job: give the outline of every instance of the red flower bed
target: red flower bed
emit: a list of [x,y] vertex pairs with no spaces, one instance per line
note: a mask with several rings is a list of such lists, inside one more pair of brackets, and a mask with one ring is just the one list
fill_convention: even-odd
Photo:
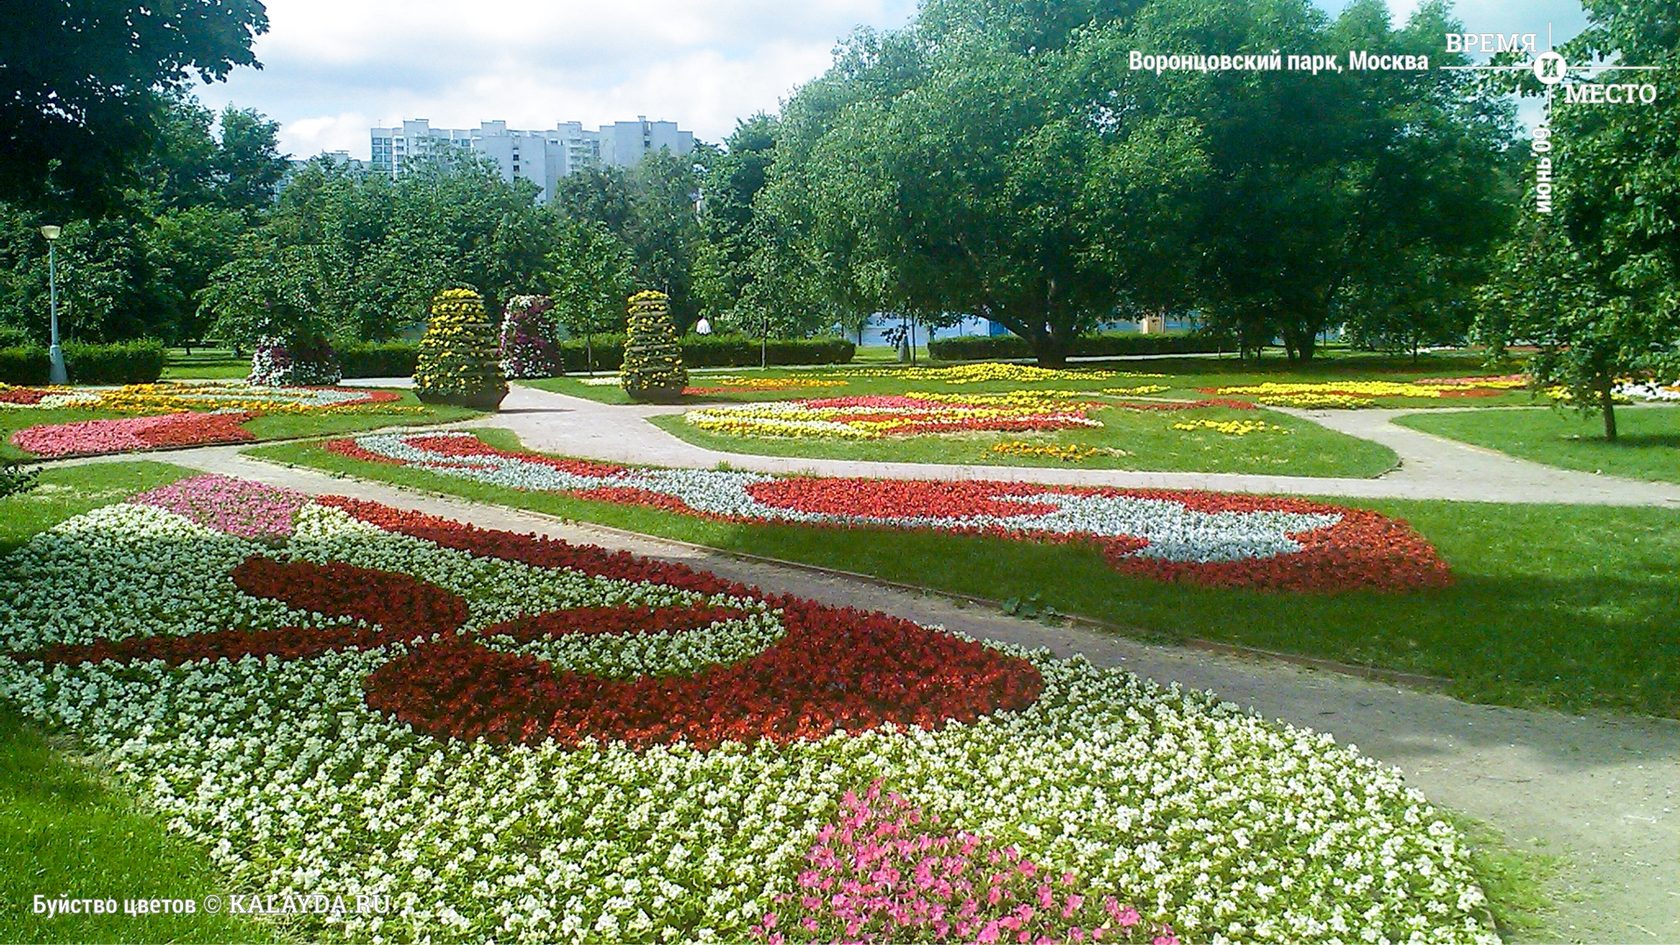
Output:
[[263,557],[251,557],[234,570],[233,581],[243,591],[254,596],[279,600],[295,608],[379,625],[375,628],[348,626],[320,628],[293,627],[274,630],[228,630],[188,636],[134,637],[85,645],[59,645],[24,654],[20,658],[72,664],[84,662],[164,660],[172,666],[203,659],[238,659],[247,655],[303,658],[331,651],[365,649],[453,630],[467,620],[467,606],[456,596],[410,576],[337,563],[318,565],[307,562],[282,563]]
[[[449,456],[476,457],[549,466],[606,484],[555,490],[578,498],[653,508],[720,521],[754,524],[792,523],[804,527],[923,529],[1029,541],[1095,544],[1118,572],[1154,579],[1229,588],[1332,593],[1355,590],[1408,591],[1449,586],[1453,581],[1449,567],[1429,542],[1403,521],[1374,512],[1295,499],[1195,491],[1100,488],[982,480],[937,481],[818,477],[789,477],[741,485],[740,512],[697,509],[688,503],[682,481],[642,477],[637,469],[612,464],[553,459],[530,453],[497,449],[468,436],[408,437],[414,447],[448,449]],[[1032,496],[1055,496],[1088,503],[1093,499],[1150,500],[1177,504],[1190,511],[1214,516],[1272,512],[1336,517],[1336,524],[1288,533],[1300,550],[1225,561],[1230,551],[1214,542],[1207,554],[1174,560],[1148,554],[1149,512],[1119,507],[1061,514],[1058,501],[1020,501]],[[404,464],[407,460],[365,450],[351,439],[328,442],[328,450],[374,462]],[[690,471],[703,495],[715,500],[705,479],[708,471]],[[1137,523],[1140,534],[1117,533],[1129,516]],[[450,462],[414,461],[419,468],[438,468]],[[1243,523],[1231,521],[1225,525],[1240,532]]]
[[686,567],[533,536],[490,530],[338,497],[330,503],[378,527],[478,554],[543,567],[563,567],[610,578],[666,584],[706,593],[757,596],[781,611],[785,637],[754,658],[690,676],[617,680],[558,670],[532,657],[495,652],[454,637],[424,646],[369,675],[367,702],[425,731],[463,738],[536,742],[549,738],[568,744],[604,734],[640,745],[686,740],[702,748],[727,740],[819,738],[841,728],[856,730],[891,722],[937,728],[949,720],[968,721],[988,712],[1030,706],[1042,689],[1043,679],[1030,663],[899,618],[778,595],[762,596],[745,587]]
[[170,447],[246,442],[256,438],[241,425],[256,415],[248,412],[214,413],[187,413],[95,420],[33,426],[15,432],[11,439],[14,445],[38,456],[57,457],[88,455]]
[[1104,551],[1113,567],[1125,573],[1169,581],[1183,581],[1217,587],[1338,593],[1352,589],[1399,592],[1452,586],[1454,579],[1450,568],[1431,544],[1406,523],[1369,510],[1333,506],[1297,499],[1159,490],[1113,490],[1117,494],[1165,498],[1205,512],[1270,510],[1310,514],[1332,511],[1342,516],[1333,526],[1292,536],[1304,546],[1300,552],[1260,559],[1206,562],[1179,562],[1128,555],[1129,548],[1105,545]]
[[50,389],[21,387],[0,388],[0,403],[28,406],[38,404],[46,397],[55,392]]
[[773,507],[836,515],[971,517],[1053,513],[1053,505],[1008,501],[999,497],[1043,494],[1047,487],[1037,484],[963,480],[933,483],[919,480],[867,480],[836,478],[794,477],[753,484],[746,489],[754,499]]
[[[902,619],[785,596],[761,598],[780,612],[785,636],[751,659],[689,675],[622,680],[562,670],[536,657],[497,651],[456,632],[468,618],[467,604],[455,595],[417,578],[342,564],[282,563],[254,556],[237,567],[232,578],[244,592],[335,617],[357,618],[377,626],[230,631],[189,636],[140,638],[49,648],[17,656],[53,662],[162,659],[172,663],[250,655],[295,658],[429,638],[370,673],[365,682],[366,704],[432,735],[508,743],[553,740],[569,746],[593,737],[617,738],[639,746],[684,741],[704,749],[725,741],[809,739],[891,723],[931,728],[1033,703],[1043,688],[1043,678],[1031,663]],[[688,568],[533,536],[493,531],[346,498],[324,500],[377,527],[487,557],[632,581],[647,581],[706,593],[753,597],[751,589]],[[589,607],[525,617],[488,628],[485,633],[529,641],[572,634],[688,632],[745,614],[737,608],[698,603],[675,607]]]

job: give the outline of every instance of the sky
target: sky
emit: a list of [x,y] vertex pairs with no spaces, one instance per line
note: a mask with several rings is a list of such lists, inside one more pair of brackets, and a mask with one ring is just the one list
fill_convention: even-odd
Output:
[[[238,68],[228,81],[198,88],[199,99],[217,111],[227,103],[254,108],[281,123],[281,149],[299,158],[334,149],[367,158],[370,127],[428,118],[434,127],[475,127],[482,121],[504,119],[514,128],[547,129],[559,121],[580,120],[588,127],[639,116],[675,121],[704,140],[719,141],[745,116],[775,109],[797,86],[826,70],[835,43],[855,27],[896,28],[910,21],[916,0],[612,0],[586,3],[561,0],[267,0],[271,29],[255,42],[262,69]],[[1470,31],[1539,33],[1543,44],[1548,22],[1560,44],[1585,24],[1578,0],[1458,0],[1455,10]],[[1397,21],[1416,8],[1418,0],[1388,0]],[[1334,13],[1346,0],[1314,0]]]

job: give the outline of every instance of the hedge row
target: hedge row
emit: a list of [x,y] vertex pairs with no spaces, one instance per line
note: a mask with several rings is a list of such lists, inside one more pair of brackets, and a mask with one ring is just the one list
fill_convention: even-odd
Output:
[[345,378],[394,377],[411,377],[414,372],[419,348],[416,342],[352,343],[336,350]]
[[[681,338],[682,359],[686,367],[737,367],[758,366],[761,362],[761,344],[759,340],[743,336],[689,336]],[[836,337],[820,337],[807,339],[772,339],[763,348],[769,365],[843,364],[852,361],[856,347],[852,342]],[[621,333],[593,336],[594,371],[615,371],[620,367],[623,355],[624,337]],[[580,337],[561,341],[560,350],[566,373],[587,372],[585,342]]]
[[[1223,349],[1219,338],[1201,334],[1171,334],[1103,333],[1079,337],[1073,344],[1070,356],[1087,357],[1109,357],[1129,355],[1146,355],[1212,353]],[[1014,335],[995,336],[966,336],[932,340],[928,345],[929,355],[938,360],[963,361],[1026,358],[1035,356],[1030,346],[1024,339]],[[1232,346],[1226,341],[1223,350],[1229,350]]]
[[[161,375],[167,352],[159,341],[132,341],[112,344],[83,344],[72,342],[63,345],[68,379],[72,384],[135,384],[156,382]],[[0,348],[0,383],[19,385],[43,385],[50,381],[50,361],[48,348],[36,346]]]
[[[346,378],[385,377],[405,377],[413,374],[418,348],[414,342],[348,344],[337,351]],[[760,340],[742,336],[689,336],[681,339],[682,358],[687,367],[745,367],[760,365]],[[844,364],[852,360],[856,346],[851,342],[835,336],[807,339],[772,339],[765,347],[770,365]],[[617,371],[621,366],[625,336],[620,333],[596,335],[592,340],[595,371]],[[585,341],[579,337],[562,341],[559,346],[565,370],[569,373],[587,372]]]

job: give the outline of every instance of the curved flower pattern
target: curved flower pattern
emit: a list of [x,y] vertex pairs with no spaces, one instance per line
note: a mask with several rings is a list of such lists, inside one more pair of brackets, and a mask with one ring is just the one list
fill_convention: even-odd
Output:
[[811,437],[869,440],[883,437],[983,431],[1049,431],[1082,427],[1099,429],[1102,424],[1086,415],[1102,403],[1069,399],[1080,395],[1073,392],[1043,391],[961,395],[922,393],[824,398],[709,407],[684,413],[685,422],[707,431],[744,436]]
[[1180,491],[1065,487],[1016,482],[888,480],[777,476],[725,470],[639,468],[559,459],[492,448],[468,433],[392,434],[331,441],[327,449],[359,459],[414,467],[445,475],[523,490],[560,492],[591,500],[640,505],[728,521],[930,530],[1036,541],[1093,541],[1118,571],[1160,579],[1219,586],[1303,591],[1412,590],[1450,585],[1452,574],[1430,544],[1404,523],[1373,512],[1290,499]]
[[[389,914],[332,913],[299,917],[304,937],[372,941],[638,941],[836,938],[858,924],[857,937],[962,941],[1106,929],[1103,939],[1286,942],[1317,938],[1493,944],[1458,833],[1396,775],[1319,734],[1272,724],[1200,694],[1163,689],[1124,673],[757,591],[684,566],[460,524],[343,498],[303,501],[226,480],[201,479],[184,491],[95,510],[34,537],[2,562],[0,697],[32,721],[76,735],[175,832],[206,849],[235,891],[276,897],[375,893],[392,903]],[[719,684],[775,651],[807,653],[784,664],[779,687],[735,691],[760,726],[730,728],[743,711],[703,688],[659,718],[635,700],[701,675]],[[589,703],[546,701],[566,677],[599,679]],[[973,667],[1020,686],[1008,712]],[[624,727],[575,740],[580,711]],[[464,717],[483,731],[447,732]]]
[[18,430],[11,437],[12,444],[36,456],[54,458],[124,452],[168,447],[247,442],[256,438],[241,425],[255,415],[247,412],[201,414],[184,413],[39,425]]

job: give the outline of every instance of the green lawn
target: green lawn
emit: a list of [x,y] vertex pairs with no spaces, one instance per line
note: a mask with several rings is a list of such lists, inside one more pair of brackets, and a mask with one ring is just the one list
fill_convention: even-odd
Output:
[[[1437,546],[1459,579],[1452,588],[1419,593],[1314,595],[1209,589],[1118,575],[1094,548],[926,533],[729,524],[644,508],[517,491],[395,466],[357,461],[299,442],[258,448],[253,453],[278,460],[714,546],[827,566],[998,600],[1035,594],[1059,611],[1089,616],[1156,640],[1195,637],[1447,677],[1455,694],[1473,701],[1577,710],[1599,708],[1680,718],[1680,639],[1674,632],[1674,602],[1680,594],[1680,512],[1658,509],[1404,501],[1345,501],[1407,519]],[[490,430],[484,438],[504,448],[518,445],[510,433]]]
[[[1399,458],[1389,447],[1330,430],[1314,422],[1268,410],[1237,410],[1216,407],[1182,411],[1142,411],[1113,408],[1096,410],[1090,415],[1103,423],[1102,429],[1076,429],[1036,434],[990,432],[894,437],[865,441],[800,438],[731,436],[702,430],[676,415],[653,418],[650,422],[697,446],[734,453],[899,462],[1042,466],[1371,478],[1395,468]],[[1074,461],[1038,456],[993,452],[992,445],[1007,442],[1090,448],[1108,451]],[[1213,422],[1262,420],[1274,428],[1238,436],[1207,428],[1190,431],[1173,429],[1174,423],[1206,419]]]
[[[254,418],[243,425],[259,440],[270,440],[334,434],[393,426],[448,422],[479,416],[478,412],[453,406],[420,404],[411,391],[398,391],[401,399],[389,405],[407,408],[422,408],[420,412],[360,411],[318,411],[306,413],[276,413]],[[0,409],[0,459],[29,459],[32,455],[12,444],[11,437],[17,430],[32,426],[137,416],[132,413],[87,408],[33,409]]]
[[1415,429],[1488,448],[1549,465],[1638,479],[1680,482],[1680,406],[1642,406],[1615,410],[1619,436],[1613,444],[1604,438],[1602,417],[1566,408],[1515,411],[1444,413],[1398,417],[1395,422]]
[[168,351],[163,372],[160,379],[165,381],[191,379],[242,379],[249,375],[251,363],[249,355],[242,357],[235,357],[230,349],[218,348],[194,348],[190,354],[183,348],[172,348]]
[[[49,738],[0,703],[0,942],[77,941],[215,942],[275,940],[278,930],[258,923],[205,914],[142,916],[98,915],[47,917],[32,912],[33,897],[124,898],[199,898],[225,889],[202,850],[166,832],[160,820],[139,810],[100,776],[99,762]],[[140,461],[46,470],[33,493],[0,499],[0,554],[9,551],[56,522],[187,475],[189,469]]]

